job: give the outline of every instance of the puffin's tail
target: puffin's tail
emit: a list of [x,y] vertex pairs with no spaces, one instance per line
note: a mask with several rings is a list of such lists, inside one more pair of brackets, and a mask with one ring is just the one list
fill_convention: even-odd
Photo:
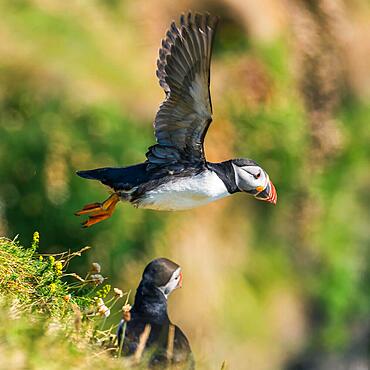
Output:
[[89,170],[79,171],[76,172],[77,175],[83,178],[101,181],[104,184],[113,187],[114,184],[121,182],[123,177],[125,173],[126,168],[111,168],[107,167],[105,168],[101,168]]
[[102,169],[94,169],[92,170],[75,171],[77,175],[83,178],[89,179],[93,179],[95,180],[99,179],[100,176],[98,175],[100,174]]

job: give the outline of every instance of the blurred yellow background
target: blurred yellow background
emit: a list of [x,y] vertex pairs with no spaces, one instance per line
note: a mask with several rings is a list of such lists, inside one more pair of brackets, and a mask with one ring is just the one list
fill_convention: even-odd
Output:
[[[370,3],[365,0],[212,0],[206,1],[134,0],[0,0],[0,234],[29,243],[34,229],[40,232],[43,251],[54,252],[91,245],[90,261],[99,261],[111,282],[125,290],[136,289],[143,268],[154,257],[165,256],[180,264],[184,273],[184,286],[169,299],[171,319],[187,334],[199,365],[206,369],[219,368],[225,359],[229,369],[365,369],[366,353],[369,335],[369,219],[370,15]],[[155,75],[158,48],[171,21],[190,9],[201,12],[206,11],[220,16],[211,71],[211,89],[215,118],[205,141],[208,161],[220,161],[235,157],[252,157],[267,170],[278,191],[278,204],[274,207],[241,194],[190,211],[174,213],[145,211],[121,205],[110,220],[84,231],[72,213],[86,203],[105,199],[108,193],[100,184],[75,177],[74,171],[103,166],[126,166],[143,161],[146,148],[154,143],[152,124],[156,111],[164,96]],[[75,270],[87,271],[89,261],[81,259]]]

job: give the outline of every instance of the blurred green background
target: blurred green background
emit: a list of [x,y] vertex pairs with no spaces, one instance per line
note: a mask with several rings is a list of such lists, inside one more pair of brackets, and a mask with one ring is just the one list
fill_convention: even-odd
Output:
[[[34,230],[40,231],[42,252],[57,252],[89,245],[94,247],[87,260],[82,258],[71,269],[84,273],[90,261],[99,261],[111,282],[125,290],[136,289],[143,268],[153,257],[166,256],[183,266],[185,287],[170,298],[170,316],[188,335],[198,362],[206,368],[216,368],[224,359],[231,369],[365,369],[368,349],[370,332],[369,263],[370,103],[370,3],[365,0],[212,0],[207,1],[133,0],[0,0],[0,234],[12,238],[18,234],[22,243],[29,244]],[[77,178],[74,171],[102,166],[125,166],[143,161],[146,148],[154,143],[152,121],[164,95],[155,76],[156,59],[160,42],[170,22],[189,9],[214,13],[221,17],[213,56],[211,83],[215,119],[206,140],[207,160],[220,161],[234,157],[252,157],[268,171],[278,191],[278,204],[274,207],[241,194],[191,211],[173,213],[138,210],[126,205],[120,205],[111,219],[89,229],[80,229],[80,220],[72,213],[87,203],[104,200],[108,193],[102,185]]]

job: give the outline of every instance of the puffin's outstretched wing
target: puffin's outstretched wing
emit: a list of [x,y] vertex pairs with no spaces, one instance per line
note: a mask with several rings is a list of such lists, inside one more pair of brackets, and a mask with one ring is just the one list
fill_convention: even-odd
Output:
[[150,148],[146,154],[149,164],[148,169],[162,167],[179,171],[190,165],[195,167],[205,164],[203,145],[204,138],[212,119],[212,108],[209,88],[210,80],[210,67],[213,39],[219,18],[208,14],[181,15],[179,27],[173,22],[170,28],[162,42],[162,46],[159,52],[157,75],[160,83],[166,94],[166,99],[161,105],[154,122],[155,134],[158,143]]

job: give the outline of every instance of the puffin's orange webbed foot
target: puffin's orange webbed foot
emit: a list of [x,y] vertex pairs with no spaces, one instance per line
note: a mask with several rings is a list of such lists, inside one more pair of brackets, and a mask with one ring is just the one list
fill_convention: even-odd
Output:
[[74,213],[77,216],[83,215],[85,214],[89,216],[89,219],[85,221],[82,225],[85,228],[89,227],[106,219],[111,216],[117,203],[119,202],[120,198],[118,194],[114,192],[108,199],[101,203],[93,203],[85,205],[82,209]]
[[107,213],[106,211],[94,216],[89,216],[88,220],[82,223],[82,227],[85,228],[87,228],[108,218],[111,216],[111,213]]

